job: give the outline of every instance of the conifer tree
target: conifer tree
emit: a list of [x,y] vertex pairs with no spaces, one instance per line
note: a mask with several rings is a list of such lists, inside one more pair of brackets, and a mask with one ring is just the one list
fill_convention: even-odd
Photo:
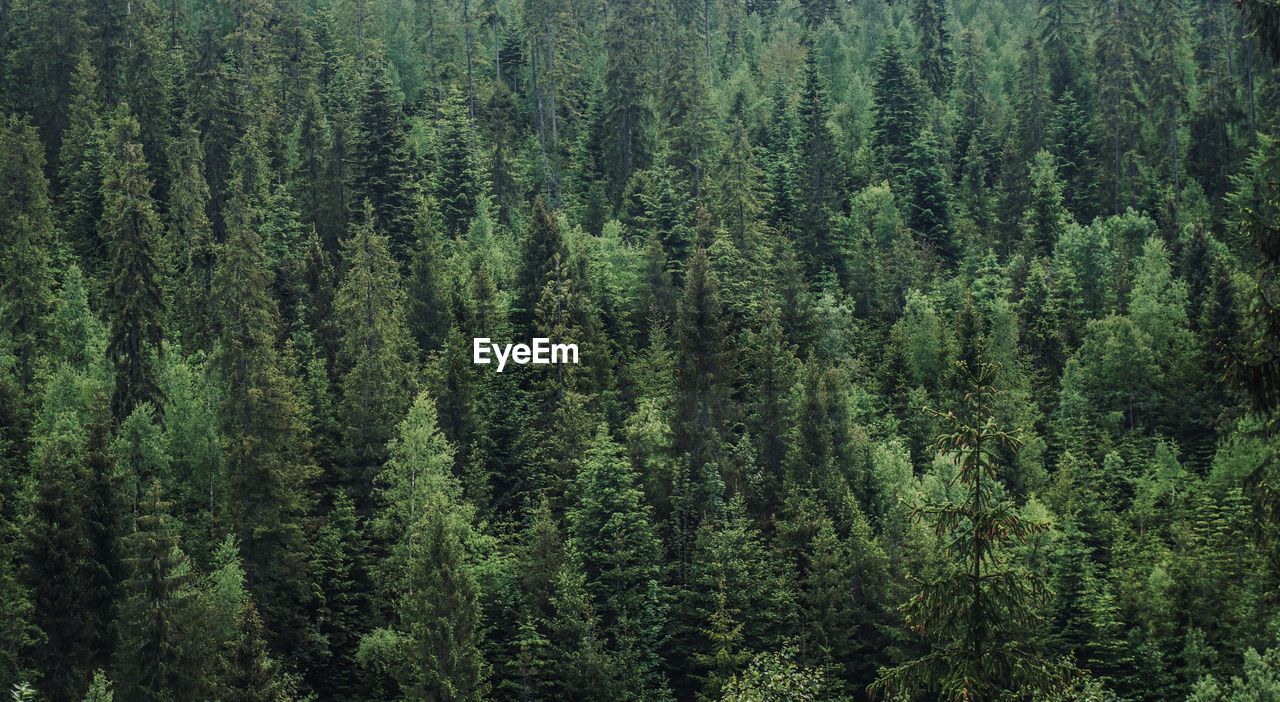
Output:
[[582,559],[589,595],[599,616],[608,651],[618,657],[613,676],[621,697],[638,696],[653,699],[664,696],[664,687],[658,667],[657,652],[667,620],[661,588],[661,544],[654,533],[647,508],[630,466],[621,456],[605,425],[601,425],[571,492],[572,506],[566,516],[571,547]]
[[760,168],[745,125],[738,119],[732,126],[728,149],[717,176],[716,208],[721,222],[737,244],[742,245],[747,242],[749,234],[755,233],[768,196],[763,189],[763,174]]
[[924,508],[936,533],[945,542],[952,563],[907,604],[907,620],[927,638],[928,654],[882,671],[870,689],[875,692],[936,694],[948,700],[994,700],[1007,689],[1052,691],[1059,686],[1060,674],[1055,665],[1027,646],[1025,636],[1038,617],[1036,602],[1044,595],[1042,585],[1012,570],[1008,564],[1008,543],[1025,540],[1041,527],[1019,515],[1000,489],[998,455],[1002,446],[1016,444],[1016,439],[996,426],[992,413],[994,367],[985,365],[972,372],[962,415],[944,415],[956,431],[939,437],[938,448],[951,454],[958,471],[959,499],[929,504]]
[[57,395],[75,390],[65,385],[76,382],[72,374],[64,372],[50,382],[46,413],[55,412],[48,424],[37,431],[31,456],[31,469],[38,479],[29,517],[24,521],[26,531],[23,578],[31,595],[31,620],[41,634],[41,645],[34,650],[34,663],[42,673],[39,690],[50,699],[76,699],[88,684],[89,666],[95,655],[93,618],[85,615],[90,612],[93,559],[87,504],[89,434],[74,409],[57,409]]
[[1031,181],[1029,206],[1023,218],[1024,233],[1032,255],[1044,255],[1050,253],[1070,220],[1070,215],[1064,207],[1064,185],[1059,176],[1052,157],[1045,150],[1036,153],[1032,163],[1030,177]]
[[191,566],[180,546],[177,528],[169,514],[170,503],[164,499],[160,482],[154,479],[146,489],[133,532],[123,538],[122,559],[128,573],[123,585],[123,600],[118,624],[120,643],[117,653],[122,691],[132,700],[167,700],[191,696],[207,651],[199,651],[192,645],[198,639],[190,628],[194,621],[194,591],[189,583],[192,578]]
[[905,57],[900,37],[890,32],[884,39],[874,62],[875,88],[874,94],[875,118],[873,137],[881,172],[890,178],[896,188],[901,187],[911,163],[910,155],[914,150],[923,125],[924,88],[918,75]]
[[157,403],[156,362],[161,351],[164,311],[160,276],[161,264],[157,256],[160,243],[160,222],[151,197],[152,182],[147,176],[148,167],[138,142],[139,126],[126,105],[122,105],[112,117],[104,149],[103,209],[100,230],[109,250],[109,281],[107,305],[110,332],[108,352],[114,366],[116,379],[112,403],[113,412],[118,419],[126,418],[141,402]]
[[919,49],[921,57],[920,74],[936,97],[943,98],[949,89],[954,70],[954,64],[949,39],[948,17],[945,0],[915,0],[912,9],[912,17],[919,40]]
[[654,24],[654,8],[642,0],[626,0],[617,5],[609,15],[609,27],[605,30],[607,61],[604,78],[605,89],[602,119],[602,160],[614,202],[618,202],[633,173],[647,167],[650,154],[647,132],[652,113],[644,97],[648,86],[646,54],[641,38]]
[[98,75],[88,53],[84,52],[78,57],[75,72],[72,76],[72,98],[69,107],[69,124],[59,151],[58,178],[61,188],[58,199],[58,215],[73,248],[85,263],[95,270],[106,260],[107,252],[97,230],[102,210],[102,193],[104,134]]
[[412,390],[412,357],[404,315],[404,294],[400,287],[399,266],[392,257],[389,239],[376,230],[371,207],[366,206],[365,216],[351,237],[343,245],[344,275],[333,307],[342,334],[338,356],[343,372],[344,431],[343,442],[350,454],[348,461],[351,484],[360,496],[368,496],[373,477],[385,456],[384,449],[393,427],[408,407]]
[[534,202],[523,250],[521,265],[517,272],[517,297],[513,321],[517,327],[529,328],[533,321],[537,304],[551,272],[557,261],[564,262],[568,256],[558,220],[543,198],[538,197]]
[[167,277],[164,293],[171,306],[171,315],[184,346],[189,350],[208,349],[212,342],[212,330],[202,307],[211,289],[215,260],[215,240],[208,212],[210,193],[204,174],[204,152],[199,135],[188,123],[171,142],[164,244]]
[[464,96],[454,91],[441,105],[437,141],[439,148],[437,163],[438,171],[434,180],[434,202],[438,203],[445,234],[453,238],[464,234],[476,213],[478,199],[481,195],[481,184],[476,156],[476,136],[472,117],[468,112]]
[[926,129],[917,137],[908,154],[905,177],[908,197],[907,223],[930,249],[945,262],[954,264],[959,254],[958,248],[953,239],[946,178],[936,140],[931,130]]
[[48,309],[53,280],[50,268],[49,250],[54,240],[54,226],[44,173],[44,152],[33,125],[10,115],[0,123],[0,210],[6,214],[0,218],[0,327],[13,345],[17,358],[17,379],[25,391],[33,380],[44,317]]
[[795,234],[806,264],[806,272],[812,276],[824,272],[838,274],[841,281],[846,280],[844,252],[838,242],[830,218],[844,209],[845,173],[828,122],[830,118],[829,95],[818,70],[816,51],[812,49],[807,54],[805,84],[799,111],[802,133],[800,153],[802,169],[798,190],[800,210]]
[[704,463],[716,461],[722,450],[723,430],[726,418],[731,366],[726,346],[723,313],[719,296],[719,284],[709,267],[706,249],[699,247],[693,255],[678,308],[674,335],[676,343],[676,411],[673,423],[674,448],[677,456],[687,455],[696,472]]
[[484,665],[479,648],[481,629],[477,586],[466,549],[472,541],[470,518],[473,510],[461,500],[461,488],[452,472],[452,448],[438,431],[434,399],[425,393],[420,393],[388,448],[390,461],[380,477],[382,510],[377,519],[378,528],[392,543],[392,557],[385,565],[383,585],[394,604],[399,630],[407,638],[398,682],[409,699],[480,700],[485,691]]
[[247,172],[240,172],[232,182],[233,197],[226,208],[228,239],[219,249],[212,290],[212,306],[218,332],[213,364],[227,391],[223,412],[230,507],[243,550],[247,581],[275,641],[298,641],[304,634],[303,610],[309,599],[303,522],[311,508],[310,484],[314,476],[297,385],[275,343],[281,327],[275,300],[270,296],[271,276],[257,228],[261,220],[260,205],[246,188]]
[[365,201],[371,203],[376,227],[389,238],[393,252],[402,257],[413,241],[414,221],[420,195],[401,104],[391,81],[390,68],[385,62],[378,62],[369,68],[367,90],[363,98],[359,114],[359,148],[354,158],[355,168],[351,201],[347,204],[352,220],[361,221],[366,214]]

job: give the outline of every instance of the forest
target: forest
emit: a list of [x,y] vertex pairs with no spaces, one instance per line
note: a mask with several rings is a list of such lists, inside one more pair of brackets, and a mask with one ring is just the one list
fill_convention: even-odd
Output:
[[[1269,702],[1280,699],[1280,0],[0,0],[0,695],[18,702],[594,701],[609,702]],[[500,350],[538,338],[573,348],[573,362],[537,365],[475,363],[477,339]]]

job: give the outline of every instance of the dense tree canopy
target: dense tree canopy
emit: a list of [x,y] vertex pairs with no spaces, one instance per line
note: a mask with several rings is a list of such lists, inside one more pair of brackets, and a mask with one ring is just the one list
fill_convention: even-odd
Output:
[[[219,700],[1035,701],[1234,702],[1275,699],[1280,668],[1280,7],[1275,0],[614,0],[0,0],[0,612],[0,696],[56,702]],[[476,338],[502,346],[541,337],[578,348],[574,364],[472,363]]]

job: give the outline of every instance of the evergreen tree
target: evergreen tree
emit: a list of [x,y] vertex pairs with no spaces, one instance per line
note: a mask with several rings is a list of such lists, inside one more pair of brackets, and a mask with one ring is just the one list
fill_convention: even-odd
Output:
[[524,246],[521,265],[517,273],[517,297],[513,321],[517,327],[529,328],[532,323],[538,301],[556,262],[567,260],[568,254],[556,215],[548,208],[545,201],[540,196],[534,202]]
[[413,364],[405,321],[399,267],[392,257],[388,238],[376,230],[371,208],[366,207],[364,220],[343,246],[345,272],[333,307],[342,334],[338,356],[343,374],[344,430],[343,443],[347,449],[351,483],[362,506],[372,484],[372,479],[385,457],[384,448],[394,425],[408,407],[413,382],[412,375]]
[[25,391],[33,379],[44,319],[51,301],[52,277],[49,252],[54,240],[54,226],[44,173],[44,153],[34,127],[28,122],[7,116],[0,126],[0,208],[5,214],[0,223],[0,328],[13,346],[17,359],[16,373],[20,385]]
[[[310,590],[305,551],[305,520],[311,508],[310,484],[314,475],[296,381],[275,343],[281,327],[275,300],[270,295],[271,280],[258,228],[262,213],[246,187],[249,173],[239,173],[231,185],[234,195],[227,208],[228,240],[219,248],[211,299],[218,332],[213,364],[228,392],[223,410],[228,482],[231,499],[228,506],[243,548],[248,585],[262,611],[273,641],[300,641],[306,626],[303,614]],[[259,615],[255,613],[244,623],[251,628]]]
[[946,414],[956,432],[939,437],[938,449],[952,453],[958,473],[956,479],[962,489],[959,499],[925,506],[933,527],[946,546],[953,563],[907,605],[907,621],[923,633],[930,647],[927,655],[881,671],[872,691],[918,691],[940,695],[945,699],[995,699],[1005,690],[1055,690],[1061,675],[1042,655],[1028,648],[1024,637],[1037,618],[1036,604],[1044,588],[1009,568],[1008,542],[1025,540],[1041,526],[1020,516],[1000,490],[998,457],[1001,446],[1016,444],[1016,439],[996,426],[991,409],[995,391],[988,385],[994,373],[992,366],[980,366],[971,376],[963,415]]
[[203,308],[211,289],[215,259],[215,244],[208,212],[210,193],[204,174],[204,153],[199,135],[192,126],[186,125],[171,143],[164,245],[167,279],[164,293],[171,306],[171,315],[181,340],[188,349],[208,349],[212,342],[212,330]]
[[905,178],[908,196],[907,223],[918,235],[926,246],[945,262],[954,263],[960,255],[952,236],[946,177],[933,133],[927,129],[916,138],[907,157]]
[[360,131],[351,200],[347,205],[352,219],[359,222],[367,215],[366,201],[371,204],[376,227],[389,238],[393,252],[400,256],[404,255],[413,239],[414,219],[420,195],[401,105],[391,80],[390,67],[382,62],[369,67],[367,89],[360,107],[359,118]]
[[123,694],[133,700],[163,700],[184,698],[194,693],[192,687],[199,678],[198,671],[204,662],[200,659],[211,652],[197,650],[192,643],[198,640],[190,627],[194,619],[194,592],[190,584],[192,577],[191,566],[180,547],[177,530],[158,481],[151,481],[141,504],[135,530],[122,539],[123,562],[129,572],[123,584],[123,600],[118,624],[120,643],[117,653]]
[[607,62],[604,77],[605,90],[601,126],[601,161],[605,170],[612,199],[617,202],[634,173],[647,167],[651,148],[646,138],[651,112],[644,98],[648,83],[645,49],[640,38],[653,28],[655,8],[643,0],[624,0],[609,13],[609,26],[605,29]]
[[437,161],[439,170],[434,180],[434,201],[438,204],[446,235],[456,237],[464,233],[475,215],[481,191],[479,168],[475,158],[476,138],[474,126],[462,95],[454,92],[441,104],[437,141],[440,150]]
[[406,638],[398,665],[401,690],[412,700],[480,700],[485,692],[484,665],[479,648],[480,624],[479,594],[466,549],[471,541],[470,506],[460,501],[460,486],[452,473],[452,447],[439,435],[433,398],[423,393],[419,395],[388,449],[391,459],[380,478],[384,510],[378,519],[379,527],[393,542],[393,557],[384,584],[393,600],[399,628]]
[[160,284],[160,264],[157,253],[160,243],[160,223],[151,196],[152,183],[147,176],[148,167],[138,142],[139,126],[126,105],[122,105],[113,116],[105,142],[104,178],[102,187],[103,209],[100,230],[109,248],[109,283],[107,305],[110,332],[108,352],[115,367],[116,382],[112,402],[113,413],[121,420],[143,402],[157,403],[156,362],[161,350],[164,310]]
[[102,212],[102,189],[104,150],[104,134],[98,75],[88,53],[84,52],[78,57],[75,72],[72,77],[73,96],[69,108],[69,124],[59,150],[58,179],[61,186],[57,207],[59,218],[74,250],[95,271],[108,256],[97,229]]
[[881,173],[889,177],[895,188],[901,188],[910,169],[911,158],[924,125],[924,88],[918,75],[906,59],[900,38],[894,33],[890,33],[884,39],[874,62],[875,83],[874,88],[875,121],[873,136]]
[[700,247],[693,255],[678,308],[675,332],[676,348],[676,411],[673,423],[674,448],[677,456],[687,455],[696,472],[707,462],[716,462],[721,452],[730,384],[730,362],[725,342],[723,314],[719,297],[719,283],[709,268],[706,250]]
[[800,214],[795,232],[805,259],[807,272],[812,276],[824,272],[838,274],[842,283],[848,278],[844,268],[844,252],[838,242],[830,218],[844,208],[843,196],[845,175],[829,125],[829,97],[818,70],[815,52],[811,50],[807,56],[805,85],[800,108],[800,119],[802,127],[801,156],[802,171],[799,183]]
[[571,548],[581,557],[586,577],[587,591],[599,615],[606,648],[617,657],[619,666],[613,672],[614,684],[619,685],[619,697],[662,698],[664,692],[656,654],[667,619],[661,589],[661,545],[653,531],[648,511],[629,465],[620,455],[604,424],[599,429],[572,490],[572,506],[566,517]]
[[77,699],[88,684],[89,667],[95,655],[95,619],[103,613],[91,610],[93,557],[88,508],[88,469],[89,433],[74,408],[58,408],[57,396],[75,392],[73,374],[64,372],[50,382],[46,413],[53,415],[36,434],[31,456],[31,469],[38,482],[26,522],[23,580],[31,594],[31,620],[40,632],[41,642],[34,650],[33,662],[41,672],[40,692],[51,699]]
[[942,98],[948,91],[954,70],[954,65],[949,39],[948,17],[945,0],[915,0],[912,9],[912,17],[919,40],[919,49],[921,57],[920,73],[936,97]]

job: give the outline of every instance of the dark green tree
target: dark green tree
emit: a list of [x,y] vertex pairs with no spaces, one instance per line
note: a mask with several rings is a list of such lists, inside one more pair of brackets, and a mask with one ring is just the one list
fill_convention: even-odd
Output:
[[953,425],[954,433],[941,435],[936,446],[953,457],[960,494],[943,502],[926,504],[923,509],[952,562],[906,605],[908,623],[922,633],[928,646],[925,655],[882,671],[870,689],[875,692],[935,694],[950,700],[996,700],[1005,690],[1055,690],[1060,684],[1061,672],[1031,645],[1029,638],[1039,617],[1037,603],[1044,597],[1044,585],[1010,567],[1009,543],[1025,540],[1043,527],[1021,516],[1001,489],[998,457],[1003,446],[1016,445],[1017,439],[996,426],[992,411],[994,366],[982,365],[971,373],[962,414],[948,413],[943,417]]
[[139,126],[126,105],[122,105],[112,117],[105,142],[102,218],[98,227],[109,249],[109,284],[106,305],[110,328],[108,352],[115,369],[115,386],[112,402],[113,414],[122,421],[142,402],[158,403],[156,366],[161,347],[165,311],[162,297],[158,251],[160,246],[161,224],[151,197],[152,183],[147,176],[148,167],[138,142]]
[[343,418],[343,444],[349,453],[346,462],[351,472],[349,479],[361,506],[365,505],[374,476],[385,458],[385,447],[394,426],[408,408],[413,390],[413,358],[404,313],[404,294],[400,286],[399,266],[393,258],[388,238],[376,229],[371,207],[367,206],[362,222],[343,245],[344,273],[334,304],[334,314],[342,334],[337,354],[342,376]]

